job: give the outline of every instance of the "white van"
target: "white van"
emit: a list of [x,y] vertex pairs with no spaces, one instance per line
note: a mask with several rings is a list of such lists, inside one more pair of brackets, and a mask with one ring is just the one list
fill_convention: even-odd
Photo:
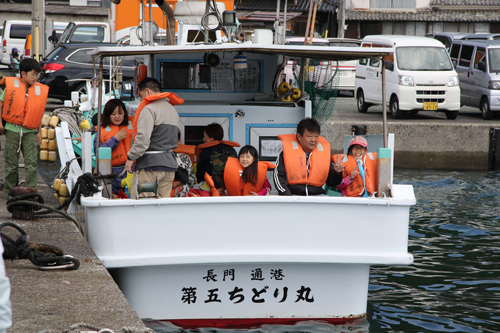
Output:
[[19,51],[23,50],[26,38],[29,33],[31,29],[32,21],[5,21],[3,27],[3,39],[0,51],[1,57],[0,64],[6,65],[10,67],[11,63],[10,57],[12,52],[12,48],[16,47]]
[[[454,69],[449,56],[442,43],[431,38],[402,35],[374,35],[365,37],[362,42],[362,47],[383,47],[392,48],[394,53],[384,58],[386,70],[386,101],[394,118],[402,118],[405,112],[416,113],[423,110],[428,111],[445,112],[448,119],[456,119],[460,108],[460,90],[457,73]],[[382,105],[382,63],[380,59],[372,58],[359,60],[356,67],[356,74],[355,87],[358,111],[364,113],[370,105]]]
[[494,112],[500,112],[500,41],[488,40],[458,40],[453,42],[450,53],[450,56],[459,76],[461,95],[461,104],[472,107],[479,108],[481,111],[483,119],[491,119]]

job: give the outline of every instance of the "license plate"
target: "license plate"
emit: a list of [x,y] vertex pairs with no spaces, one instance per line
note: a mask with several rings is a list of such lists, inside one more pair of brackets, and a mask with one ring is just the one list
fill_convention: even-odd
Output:
[[438,108],[438,103],[436,102],[424,102],[424,106],[423,109],[426,110],[437,110]]

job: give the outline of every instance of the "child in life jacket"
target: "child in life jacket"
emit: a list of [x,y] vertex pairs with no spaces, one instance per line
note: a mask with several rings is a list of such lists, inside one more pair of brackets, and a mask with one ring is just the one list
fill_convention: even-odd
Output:
[[188,171],[184,168],[178,167],[177,171],[175,172],[174,179],[172,183],[171,197],[177,197],[180,195],[178,195],[182,187],[187,184],[187,183],[189,179]]
[[251,195],[255,196],[259,195],[261,196],[268,195],[271,190],[271,186],[267,179],[266,174],[269,169],[274,169],[275,165],[266,161],[259,161],[258,150],[249,144],[241,148],[239,152],[238,158],[229,157],[226,163],[224,174],[224,179],[228,195],[232,196]]
[[224,179],[223,175],[218,174],[211,176],[206,173],[205,176],[205,180],[195,185],[186,193],[185,197],[198,197],[219,196],[225,196],[225,188]]
[[[112,180],[112,197],[116,199],[121,187],[121,182],[127,175],[123,166],[127,160],[127,154],[131,147],[132,133],[132,125],[129,120],[127,110],[123,102],[118,99],[111,99],[106,104],[102,113],[100,137],[100,147],[112,147],[112,172],[116,173],[118,177]],[[97,135],[94,141],[94,148],[97,149]],[[95,127],[89,131],[97,133],[97,128]]]
[[343,180],[336,188],[342,191],[342,196],[353,197],[368,197],[375,192],[375,184],[377,168],[376,153],[369,153],[369,158],[367,155],[367,143],[366,139],[360,136],[357,136],[352,139],[349,146],[347,155],[343,154],[337,154],[332,157],[334,163],[343,163],[344,167],[342,174],[343,174]]

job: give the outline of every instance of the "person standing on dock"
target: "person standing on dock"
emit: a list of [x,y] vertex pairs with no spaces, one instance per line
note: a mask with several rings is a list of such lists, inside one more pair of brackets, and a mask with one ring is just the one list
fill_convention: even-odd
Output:
[[22,150],[25,167],[25,187],[37,187],[37,168],[38,152],[37,147],[41,142],[41,121],[44,114],[48,95],[49,87],[36,82],[41,69],[40,65],[35,59],[25,58],[19,63],[20,77],[5,77],[0,81],[0,85],[6,85],[5,91],[0,95],[0,114],[2,118],[0,125],[0,134],[6,134],[6,144],[4,152],[5,160],[5,176],[4,191],[8,196],[11,188],[18,186],[19,178],[19,157]]
[[169,198],[177,166],[177,162],[173,151],[177,146],[177,141],[180,123],[178,114],[173,105],[183,104],[184,100],[173,93],[167,92],[161,92],[161,86],[157,79],[147,77],[138,84],[139,96],[143,99],[136,112],[133,125],[134,137],[134,142],[128,154],[128,159],[125,165],[125,169],[132,174],[131,168],[135,161],[131,190],[131,199],[138,199],[137,188],[134,184],[143,184],[159,180],[159,186],[158,197]]
[[283,145],[283,149],[280,153],[277,159],[273,177],[275,185],[279,195],[297,195],[301,196],[318,195],[324,194],[323,187],[325,183],[330,186],[337,186],[342,180],[342,173],[343,168],[334,164],[331,158],[330,144],[327,140],[320,136],[321,130],[319,123],[314,118],[307,118],[300,121],[297,127],[297,134],[278,135]]

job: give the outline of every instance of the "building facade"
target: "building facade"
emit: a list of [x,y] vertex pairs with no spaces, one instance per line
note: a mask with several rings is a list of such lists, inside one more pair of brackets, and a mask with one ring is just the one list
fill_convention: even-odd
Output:
[[362,38],[367,35],[376,34],[390,34],[423,36],[427,33],[450,32],[479,33],[500,32],[500,0],[345,0],[346,7],[345,16],[345,37],[356,38]]

